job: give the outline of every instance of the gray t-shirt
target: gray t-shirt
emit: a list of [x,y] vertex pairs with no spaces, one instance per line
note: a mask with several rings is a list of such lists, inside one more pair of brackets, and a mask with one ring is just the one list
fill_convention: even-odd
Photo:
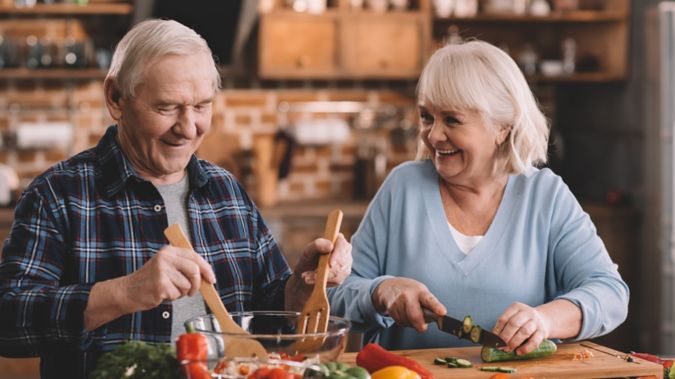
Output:
[[[187,198],[189,191],[189,184],[188,177],[186,174],[180,181],[174,184],[156,186],[164,201],[169,225],[175,224],[179,224],[190,240],[191,238],[191,233],[188,221],[187,210]],[[179,335],[185,333],[183,323],[190,318],[206,314],[206,310],[203,298],[198,291],[195,295],[183,297],[172,302],[173,309],[171,335],[171,341],[176,340]]]

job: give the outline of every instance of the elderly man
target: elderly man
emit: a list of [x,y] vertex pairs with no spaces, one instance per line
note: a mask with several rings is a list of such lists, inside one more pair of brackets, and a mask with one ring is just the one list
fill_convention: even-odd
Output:
[[[0,354],[14,357],[41,356],[42,378],[86,378],[101,354],[128,340],[169,343],[181,332],[183,320],[207,312],[198,291],[201,279],[213,283],[229,311],[261,309],[300,309],[311,291],[318,254],[332,252],[329,284],[338,285],[351,271],[351,245],[340,235],[335,245],[322,238],[309,243],[292,273],[254,204],[231,173],[193,156],[210,127],[213,101],[221,80],[207,44],[196,32],[174,21],[149,20],[138,24],[120,41],[104,84],[107,107],[116,124],[110,127],[96,146],[60,163],[43,173],[25,190],[17,205],[14,225],[2,252],[0,264]],[[171,223],[179,223],[190,236],[195,251],[168,246],[162,231]]]

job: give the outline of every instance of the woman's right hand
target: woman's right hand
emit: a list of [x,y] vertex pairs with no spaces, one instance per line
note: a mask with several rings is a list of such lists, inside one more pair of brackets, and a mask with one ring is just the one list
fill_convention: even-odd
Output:
[[384,280],[378,285],[373,293],[372,298],[373,303],[377,311],[383,314],[387,314],[395,320],[398,325],[405,326],[410,326],[414,328],[419,332],[424,332],[428,328],[423,314],[422,307],[430,310],[434,313],[440,316],[445,315],[447,311],[443,304],[431,293],[425,285],[413,279],[398,277]]

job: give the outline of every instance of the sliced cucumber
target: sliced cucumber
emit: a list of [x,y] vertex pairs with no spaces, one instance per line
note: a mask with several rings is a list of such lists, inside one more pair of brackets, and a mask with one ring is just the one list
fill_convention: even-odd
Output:
[[446,359],[440,358],[436,357],[433,362],[435,366],[436,365],[446,365],[447,363]]
[[494,366],[482,366],[481,368],[480,366],[480,371],[491,372],[498,372],[499,368],[500,367]]
[[509,374],[517,372],[517,368],[502,366],[504,367],[496,366],[484,366],[479,368],[481,371],[490,372],[494,372],[507,373]]
[[473,322],[471,317],[472,316],[468,315],[464,317],[463,322],[463,326],[462,330],[464,334],[469,334],[473,326]]
[[473,366],[471,362],[467,360],[463,359],[457,359],[456,362],[458,368],[470,368]]
[[474,325],[471,329],[470,334],[470,338],[472,342],[477,343],[479,342],[481,333],[481,327],[477,325]]

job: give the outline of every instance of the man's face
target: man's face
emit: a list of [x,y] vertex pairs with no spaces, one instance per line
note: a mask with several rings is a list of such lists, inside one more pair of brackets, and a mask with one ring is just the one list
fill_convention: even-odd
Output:
[[214,90],[211,58],[204,53],[188,56],[168,55],[147,63],[133,97],[120,99],[118,103],[119,114],[117,118],[119,129],[119,142],[123,150],[140,176],[156,184],[171,184],[181,179],[191,156],[199,146],[205,134],[210,128]]

